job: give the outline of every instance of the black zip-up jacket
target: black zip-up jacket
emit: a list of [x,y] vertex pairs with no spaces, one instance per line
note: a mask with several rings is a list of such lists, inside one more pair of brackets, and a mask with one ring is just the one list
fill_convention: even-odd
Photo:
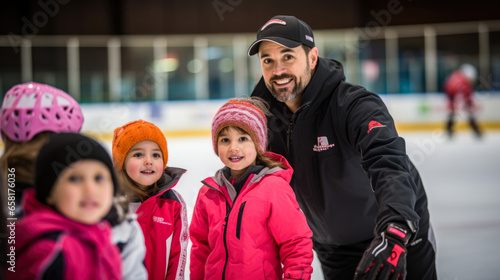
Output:
[[374,232],[382,232],[389,221],[407,224],[413,232],[413,239],[420,235],[427,234],[429,226],[429,216],[425,191],[419,174],[406,153],[404,139],[398,136],[393,120],[381,98],[376,94],[368,91],[363,87],[346,83],[342,65],[336,61],[319,58],[315,72],[304,93],[300,107],[295,113],[291,112],[285,104],[276,100],[268,90],[262,78],[253,91],[252,96],[258,96],[266,100],[271,106],[272,116],[268,117],[269,135],[269,150],[284,156],[295,170],[291,183],[299,203],[314,234],[313,240],[322,244],[344,245],[367,240],[374,237]]

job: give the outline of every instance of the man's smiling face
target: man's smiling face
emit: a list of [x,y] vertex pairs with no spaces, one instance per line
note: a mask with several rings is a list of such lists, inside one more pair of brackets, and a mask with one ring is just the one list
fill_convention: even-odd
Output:
[[317,49],[313,48],[307,55],[302,46],[294,48],[288,48],[273,42],[267,41],[262,41],[259,47],[259,56],[264,80],[268,89],[279,102],[287,102],[293,100],[303,93],[304,90],[310,81],[317,62]]

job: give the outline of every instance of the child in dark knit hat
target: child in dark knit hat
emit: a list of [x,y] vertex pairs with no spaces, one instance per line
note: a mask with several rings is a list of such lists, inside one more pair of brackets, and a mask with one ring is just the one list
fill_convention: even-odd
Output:
[[114,193],[117,187],[117,181],[110,156],[102,146],[94,140],[82,135],[70,133],[53,134],[47,143],[41,148],[35,164],[35,188],[26,190],[23,199],[23,206],[26,215],[16,226],[16,272],[12,274],[17,279],[94,279],[121,279],[121,260],[119,250],[111,241],[111,229],[109,224],[102,220],[111,208]]
[[310,279],[312,271],[311,265],[313,258],[311,232],[301,211],[289,184],[293,171],[284,157],[266,151],[267,132],[266,107],[262,100],[254,99],[232,99],[223,105],[214,117],[212,124],[212,140],[215,153],[225,166],[213,176],[205,179],[197,197],[190,228],[190,236],[192,243],[190,266],[190,279],[280,279]]
[[112,144],[113,162],[119,176],[127,187],[132,202],[129,209],[136,209],[137,219],[144,233],[146,248],[145,264],[150,279],[183,279],[185,266],[187,259],[188,231],[187,213],[186,206],[183,199],[179,193],[172,189],[177,183],[186,170],[181,168],[167,167],[168,156],[167,143],[165,137],[160,129],[152,123],[142,120],[135,120],[115,129]]

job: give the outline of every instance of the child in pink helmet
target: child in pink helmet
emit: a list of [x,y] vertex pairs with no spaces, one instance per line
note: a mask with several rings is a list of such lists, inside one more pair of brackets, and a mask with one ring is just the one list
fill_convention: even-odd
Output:
[[190,279],[311,279],[312,269],[311,265],[313,258],[311,232],[299,207],[292,189],[289,184],[293,171],[285,158],[277,154],[266,152],[267,134],[267,124],[263,103],[254,99],[232,99],[222,106],[214,117],[212,124],[212,138],[214,151],[225,166],[217,171],[215,175],[204,180],[197,198],[190,227],[190,235],[192,243],[190,266]]
[[52,86],[33,82],[15,85],[5,94],[2,105],[0,120],[0,132],[4,147],[4,151],[0,159],[0,168],[5,179],[8,175],[8,169],[15,172],[15,185],[16,190],[15,201],[15,216],[20,218],[23,214],[21,209],[22,193],[25,189],[33,188],[34,178],[34,162],[41,146],[46,143],[51,134],[65,132],[79,133],[84,119],[79,105],[74,98],[65,92]]

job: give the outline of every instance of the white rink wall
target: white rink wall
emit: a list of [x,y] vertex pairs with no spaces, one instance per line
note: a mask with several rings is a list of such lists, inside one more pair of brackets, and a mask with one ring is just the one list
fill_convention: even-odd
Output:
[[[427,124],[431,125],[437,122],[440,123],[447,117],[447,100],[444,94],[440,93],[432,94],[414,94],[406,95],[402,94],[392,95],[381,95],[389,109],[397,124],[406,125],[416,124],[423,125]],[[475,94],[475,102],[477,106],[477,118],[481,122],[496,124],[500,123],[500,92],[487,92]],[[461,110],[458,116],[458,120],[463,120],[466,115]]]
[[[162,129],[168,137],[178,136],[206,135],[210,133],[210,129],[212,117],[226,100],[176,101],[139,102],[129,103],[81,104],[85,120],[83,125],[82,132],[91,133],[100,138],[109,138],[114,128],[133,120],[142,119],[152,122]],[[437,94],[381,95],[398,126],[409,129],[416,128],[441,126],[446,118],[446,100],[444,94]],[[496,93],[483,93],[477,95],[478,110],[477,115],[480,122],[500,127],[500,93]],[[464,122],[466,114],[458,113],[458,122]]]
[[205,101],[168,101],[146,102],[120,103],[82,104],[81,106],[84,117],[84,123],[82,128],[82,132],[95,134],[98,138],[106,138],[110,137],[114,129],[128,122],[139,119],[143,119],[153,123],[162,129],[169,137],[174,133],[186,136],[197,134],[209,131],[212,118],[219,108],[226,100],[209,100]]

